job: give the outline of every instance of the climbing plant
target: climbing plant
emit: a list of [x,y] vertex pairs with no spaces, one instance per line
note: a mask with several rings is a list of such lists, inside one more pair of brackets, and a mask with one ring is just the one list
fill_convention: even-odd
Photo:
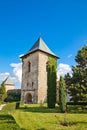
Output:
[[56,76],[57,66],[57,62],[56,58],[52,57],[49,57],[49,58],[48,62],[49,60],[48,64],[47,75],[47,83],[48,87],[47,92],[47,103],[49,108],[55,108],[56,98]]

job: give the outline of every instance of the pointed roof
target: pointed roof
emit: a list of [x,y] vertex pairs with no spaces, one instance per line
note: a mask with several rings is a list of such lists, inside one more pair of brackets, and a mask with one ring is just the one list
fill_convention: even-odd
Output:
[[21,58],[29,54],[39,50],[40,51],[44,52],[53,56],[57,58],[59,57],[55,55],[48,47],[41,37],[39,38],[38,39],[32,47],[27,53],[22,56],[21,57]]
[[2,82],[6,85],[14,85],[14,84],[11,77],[9,76]]

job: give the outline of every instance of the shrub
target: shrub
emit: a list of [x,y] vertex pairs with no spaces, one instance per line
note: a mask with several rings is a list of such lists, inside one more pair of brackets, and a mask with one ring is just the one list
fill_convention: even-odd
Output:
[[5,101],[8,102],[20,101],[21,94],[21,90],[20,89],[16,89],[14,90],[8,90],[7,93],[7,99],[6,97]]

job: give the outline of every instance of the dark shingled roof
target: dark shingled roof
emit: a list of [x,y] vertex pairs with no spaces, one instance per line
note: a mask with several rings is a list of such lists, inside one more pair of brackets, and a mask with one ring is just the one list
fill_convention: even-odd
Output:
[[32,47],[27,53],[22,56],[21,57],[21,58],[33,52],[38,51],[38,50],[49,54],[57,58],[59,57],[53,53],[48,47],[41,37],[40,37],[35,43]]

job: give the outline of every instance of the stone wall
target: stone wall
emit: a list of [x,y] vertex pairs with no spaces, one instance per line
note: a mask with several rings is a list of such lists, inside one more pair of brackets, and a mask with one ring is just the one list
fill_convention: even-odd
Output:
[[[26,94],[30,92],[32,95],[32,100],[35,104],[37,101],[36,100],[37,96],[38,82],[38,52],[34,52],[36,53],[33,53],[27,56],[22,59],[22,80],[21,95],[21,100],[23,100],[24,102]],[[31,64],[31,68],[29,73],[28,69],[29,61]]]
[[[39,103],[43,102],[47,100],[47,77],[46,64],[48,61],[48,57],[49,55],[43,52],[39,51],[35,52],[34,52],[28,55],[22,59],[22,80],[21,95],[21,100],[25,102],[25,103],[27,102],[26,99],[26,95],[31,94],[32,98],[32,103]],[[28,70],[28,65],[30,62],[31,66],[30,73]]]
[[5,85],[6,92],[9,90],[13,90],[14,89],[14,85]]
[[46,101],[47,95],[47,75],[46,68],[46,64],[48,61],[48,55],[46,53],[40,52],[39,51],[39,56],[38,69],[38,103]]

